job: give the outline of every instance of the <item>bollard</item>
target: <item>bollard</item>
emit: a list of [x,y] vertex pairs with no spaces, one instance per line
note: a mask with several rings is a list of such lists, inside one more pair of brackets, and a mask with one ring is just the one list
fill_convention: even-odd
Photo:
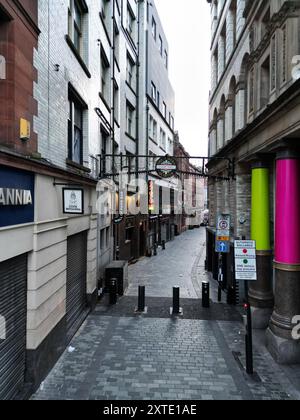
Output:
[[202,304],[203,308],[209,308],[210,306],[210,283],[207,281],[203,281],[202,284]]
[[221,303],[222,301],[222,288],[220,283],[219,282],[218,289],[218,303]]
[[118,283],[117,279],[114,278],[110,280],[109,297],[110,306],[111,305],[115,305],[117,303]]
[[145,286],[139,286],[138,295],[138,312],[145,312]]
[[157,256],[157,244],[154,244],[154,256]]
[[173,290],[173,314],[179,314],[181,313],[180,308],[180,287],[174,287]]
[[166,242],[164,239],[162,242],[162,250],[166,250]]

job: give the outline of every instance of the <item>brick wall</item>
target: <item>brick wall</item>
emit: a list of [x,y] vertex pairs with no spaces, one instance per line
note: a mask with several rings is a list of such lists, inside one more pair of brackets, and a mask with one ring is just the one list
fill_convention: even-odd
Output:
[[[37,151],[37,137],[35,133],[32,129],[33,123],[33,117],[37,112],[37,104],[33,97],[33,84],[37,77],[35,69],[33,66],[33,50],[37,46],[38,32],[36,24],[37,8],[37,1],[34,0],[29,3],[25,1],[22,2],[25,10],[31,17],[31,19],[26,16],[21,8],[14,2],[10,0],[0,0],[1,9],[0,20],[0,55],[3,56],[6,63],[6,79],[0,81],[0,144],[22,154],[30,155]],[[22,141],[20,138],[20,118],[26,119],[31,125],[31,134],[29,141]]]

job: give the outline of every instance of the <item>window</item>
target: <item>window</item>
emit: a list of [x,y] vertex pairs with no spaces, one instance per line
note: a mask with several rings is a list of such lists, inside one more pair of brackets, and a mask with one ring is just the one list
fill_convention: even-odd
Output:
[[131,38],[135,41],[135,17],[133,13],[129,4],[128,3],[127,10],[127,30]]
[[157,98],[157,92],[156,87],[152,81],[151,86],[151,96],[153,101],[156,102]]
[[171,113],[169,113],[169,124],[172,129],[173,131],[174,129],[174,119]]
[[110,248],[109,247],[110,241],[110,228],[108,228],[110,227],[106,228],[106,249]]
[[282,29],[282,65],[282,69],[281,80],[282,84],[286,82],[287,80],[287,28],[285,24]]
[[166,50],[165,49],[164,56],[164,60],[165,66],[168,70],[168,54]]
[[159,36],[159,45],[160,55],[163,56],[163,41],[161,36]]
[[83,117],[84,109],[83,105],[79,102],[71,92],[69,92],[69,107],[68,130],[68,156],[69,160],[79,164],[83,164]]
[[111,21],[110,17],[110,0],[102,0],[102,5],[101,14],[103,19],[105,23],[106,28],[109,29],[110,29],[110,25]]
[[172,154],[173,150],[173,143],[171,138],[168,138],[168,153],[171,154]]
[[156,40],[157,38],[157,27],[156,22],[153,16],[152,19],[152,34],[154,39]]
[[167,118],[167,106],[165,102],[163,102],[163,115],[166,120]]
[[103,99],[105,100],[107,104],[110,104],[110,73],[109,68],[110,70],[109,62],[107,58],[103,49],[101,47],[101,94]]
[[127,122],[126,131],[129,136],[133,138],[134,136],[135,138],[134,127],[134,118],[135,110],[133,106],[128,102],[127,101],[126,110],[126,118]]
[[82,50],[83,24],[84,14],[86,14],[88,10],[85,8],[83,3],[79,0],[70,0],[70,3],[68,13],[69,18],[68,19],[68,34],[76,49],[79,54],[82,55]]
[[276,70],[277,66],[277,59],[276,54],[277,56],[276,40],[276,36],[274,35],[271,40],[271,91],[275,90],[276,88],[276,78],[277,74]]
[[116,122],[119,122],[119,88],[115,80],[114,85],[114,118]]
[[252,68],[249,74],[249,113],[252,113],[254,110],[254,68]]
[[166,134],[161,128],[160,133],[160,146],[165,152],[166,150]]
[[149,137],[155,142],[157,142],[157,123],[153,117],[151,115],[150,118]]
[[134,88],[135,87],[134,78],[134,69],[135,65],[133,61],[129,55],[128,53],[127,55],[127,83],[128,83],[130,87]]
[[156,103],[159,110],[160,108],[160,93],[161,92],[157,91],[157,102]]
[[260,106],[261,108],[265,107],[269,103],[270,89],[270,57],[268,57],[265,61],[261,67],[261,71],[260,90]]

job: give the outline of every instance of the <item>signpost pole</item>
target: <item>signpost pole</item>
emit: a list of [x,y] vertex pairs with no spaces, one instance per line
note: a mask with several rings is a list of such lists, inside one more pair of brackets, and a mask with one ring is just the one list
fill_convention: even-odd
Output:
[[220,303],[222,300],[222,288],[223,274],[222,259],[222,255],[223,254],[219,253],[219,268],[218,285],[218,302]]
[[246,335],[246,370],[248,375],[252,375],[254,374],[253,363],[253,341],[252,322],[252,318],[251,307],[249,301],[249,297],[248,293],[249,289],[248,282],[247,280],[245,283],[245,299],[246,301],[245,306],[247,318]]
[[236,240],[235,243],[235,256],[236,278],[237,280],[244,281],[245,289],[245,302],[244,306],[246,313],[244,317],[245,327],[245,336],[246,358],[246,371],[248,375],[254,375],[253,362],[253,340],[251,307],[249,301],[249,281],[257,281],[256,256],[256,245],[255,241],[247,241],[244,236],[242,241]]

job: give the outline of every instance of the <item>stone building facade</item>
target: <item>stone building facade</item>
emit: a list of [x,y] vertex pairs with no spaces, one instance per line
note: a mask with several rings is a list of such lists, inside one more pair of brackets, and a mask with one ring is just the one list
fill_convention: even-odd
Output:
[[[296,238],[299,233],[298,217],[299,211],[299,146],[298,142],[300,125],[298,100],[299,90],[299,41],[300,3],[293,1],[238,0],[210,1],[212,17],[212,86],[210,98],[210,122],[209,151],[210,157],[231,158],[235,163],[235,180],[223,181],[209,180],[209,195],[211,231],[213,235],[217,213],[230,213],[232,217],[232,237],[244,237],[257,241],[258,282],[252,285],[249,293],[252,306],[255,327],[267,329],[268,348],[279,363],[300,363],[300,345],[292,339],[293,317],[300,313],[299,267],[300,256]],[[209,167],[210,175],[227,175],[227,161],[210,159]],[[229,285],[235,281],[229,273]]]

